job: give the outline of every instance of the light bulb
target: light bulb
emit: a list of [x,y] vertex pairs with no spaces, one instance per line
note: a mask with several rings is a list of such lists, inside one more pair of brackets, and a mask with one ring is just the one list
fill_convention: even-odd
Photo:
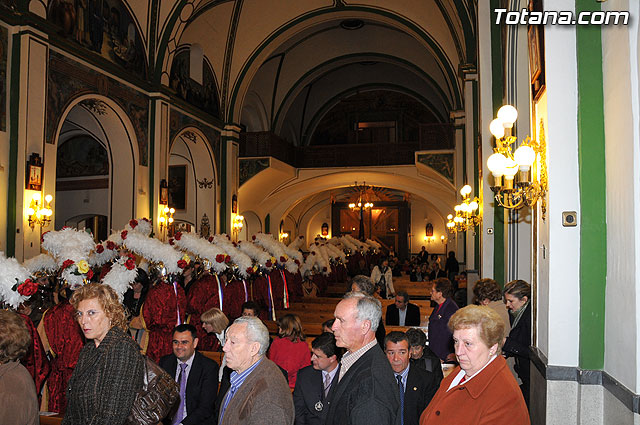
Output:
[[478,203],[476,201],[472,201],[469,205],[469,206],[472,212],[473,211],[474,211],[478,209]]
[[165,217],[161,216],[159,219],[160,224],[161,223],[164,223],[165,221]]
[[175,213],[175,209],[174,208],[170,208],[169,212],[171,213],[169,214],[174,214]]
[[39,192],[37,192],[33,194],[32,199],[39,202],[41,199],[41,193]]
[[31,207],[27,208],[26,211],[27,215],[31,216],[32,215],[35,213],[34,209]]
[[449,214],[447,217],[448,220],[452,220],[453,216],[452,214]]
[[460,192],[463,197],[466,197],[471,193],[472,189],[470,185],[466,185],[461,188]]
[[504,105],[498,110],[497,115],[498,119],[502,120],[502,125],[506,128],[513,128],[513,123],[517,120],[518,114],[516,108],[510,105]]
[[500,139],[504,137],[505,133],[505,128],[504,130],[503,122],[499,119],[495,119],[490,123],[489,127],[490,131],[492,134],[496,139]]
[[530,146],[526,145],[521,145],[514,153],[514,158],[520,169],[524,171],[528,171],[532,165],[536,158],[536,154],[534,150]]
[[487,166],[495,178],[496,177],[500,177],[504,175],[507,161],[507,158],[503,155],[499,153],[493,153],[487,160]]
[[48,194],[45,196],[45,200],[48,204],[49,203],[51,202],[53,198],[52,195]]
[[169,208],[167,207],[165,207],[163,211],[165,214],[169,213]]

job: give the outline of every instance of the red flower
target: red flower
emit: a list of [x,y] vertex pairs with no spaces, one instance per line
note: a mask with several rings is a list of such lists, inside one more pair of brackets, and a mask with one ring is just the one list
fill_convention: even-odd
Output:
[[96,247],[96,252],[99,254],[103,252],[104,250],[104,246],[102,244],[98,244]]
[[253,267],[248,267],[246,270],[247,273],[249,274],[253,274],[254,270]]
[[116,246],[114,242],[110,241],[107,241],[107,245],[106,243],[107,249],[111,250],[115,250]]
[[210,243],[213,242],[214,239],[213,236],[210,236],[208,239],[208,240]]
[[265,266],[269,268],[270,267],[272,267],[272,264],[270,260],[268,260],[265,264]]
[[323,272],[326,272],[327,270],[327,268],[325,267],[323,267]]
[[45,242],[44,241],[44,236],[48,233],[50,232],[48,231],[47,231],[43,233],[41,237],[41,243]]
[[175,237],[174,235],[175,240],[180,240],[182,235],[182,233],[180,232],[176,232]]
[[239,245],[235,242],[233,242],[233,246],[236,247]]
[[221,263],[225,261],[225,256],[223,254],[220,254],[216,255],[216,261],[217,263]]
[[256,241],[254,240],[256,240],[256,236],[254,234],[252,237],[252,240]]
[[300,239],[304,239],[304,236],[300,235],[299,238]]
[[135,262],[133,259],[129,258],[124,264],[128,271],[129,270],[133,270],[135,267]]
[[62,265],[62,270],[63,270],[69,267],[74,264],[74,261],[70,259],[68,259],[64,261]]
[[226,235],[226,237],[230,242],[231,239],[229,235]]
[[142,218],[142,220],[146,222],[151,223],[151,221],[150,220],[146,218]]
[[294,259],[294,261],[296,265],[300,265],[300,263],[298,259]]
[[127,230],[123,230],[121,233],[121,237],[124,241],[127,238],[128,232]]
[[61,230],[69,229],[71,227],[67,226],[63,226]]
[[172,247],[175,243],[173,238],[172,238],[169,239],[169,243]]
[[186,268],[188,264],[186,261],[181,259],[177,263],[178,267],[182,269]]
[[89,269],[89,270],[86,275],[88,280],[92,279],[93,275],[94,274],[92,269]]
[[224,260],[225,262],[225,263],[229,264],[231,261],[231,257],[228,255],[226,255]]
[[280,257],[280,262],[283,263],[287,262],[286,261],[285,257],[283,256]]
[[18,293],[19,293],[24,296],[30,296],[36,293],[38,289],[38,285],[37,282],[33,282],[31,279],[27,279],[23,284],[19,285],[17,289]]
[[128,255],[127,253],[127,257],[132,260],[135,261],[136,258],[134,254],[129,253]]
[[129,224],[132,229],[133,229],[138,225],[138,221],[134,219],[133,219],[129,221]]
[[312,251],[311,253],[312,255],[316,255],[315,251]]

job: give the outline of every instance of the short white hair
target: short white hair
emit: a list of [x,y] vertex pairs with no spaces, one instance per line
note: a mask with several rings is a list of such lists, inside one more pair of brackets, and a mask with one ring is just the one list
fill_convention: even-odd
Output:
[[373,297],[360,292],[349,292],[344,297],[344,299],[357,299],[356,309],[357,307],[357,318],[362,321],[366,320],[370,321],[372,331],[376,332],[382,316],[382,309],[380,301]]
[[259,354],[263,355],[267,352],[269,345],[269,333],[267,328],[259,318],[251,316],[241,316],[234,321],[234,324],[246,324],[246,337],[249,342],[258,342],[260,345]]

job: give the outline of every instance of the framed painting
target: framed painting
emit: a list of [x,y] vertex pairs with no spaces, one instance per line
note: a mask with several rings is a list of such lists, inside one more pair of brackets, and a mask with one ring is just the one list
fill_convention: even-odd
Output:
[[168,198],[169,206],[174,208],[177,210],[185,210],[187,201],[187,165],[171,165],[169,168]]

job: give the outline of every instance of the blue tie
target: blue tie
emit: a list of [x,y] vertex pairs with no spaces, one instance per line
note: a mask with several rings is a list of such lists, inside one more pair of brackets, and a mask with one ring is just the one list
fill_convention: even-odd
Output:
[[400,375],[396,375],[396,377],[398,384],[400,400],[400,402],[401,424],[404,425],[404,387],[402,381],[402,376]]
[[184,418],[185,414],[186,388],[186,380],[187,382],[185,371],[187,364],[185,363],[180,363],[180,372],[178,378],[178,382],[180,390],[180,403],[177,411],[174,417],[173,424],[176,425],[181,423]]

